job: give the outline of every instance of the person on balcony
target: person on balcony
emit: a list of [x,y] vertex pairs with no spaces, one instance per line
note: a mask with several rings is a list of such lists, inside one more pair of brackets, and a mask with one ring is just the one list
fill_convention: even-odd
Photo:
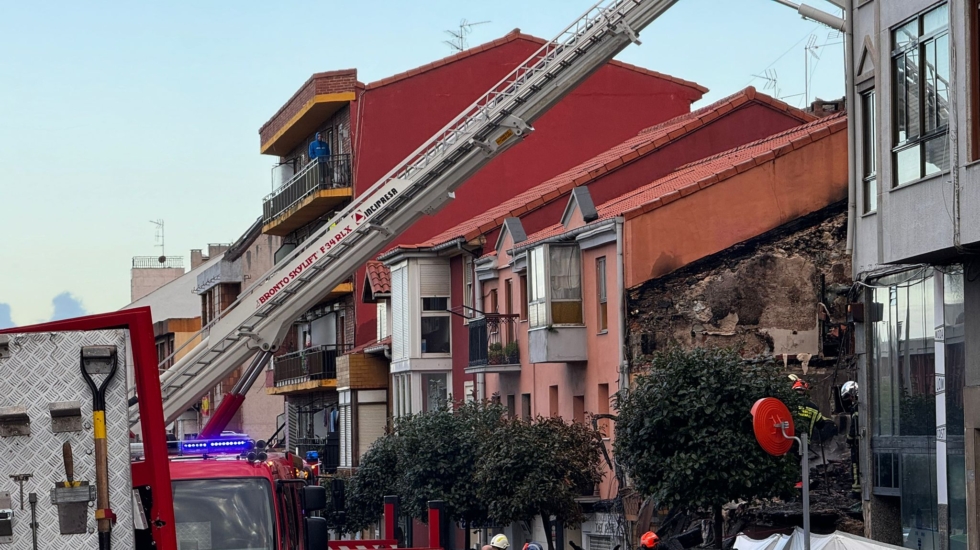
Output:
[[314,140],[309,144],[308,155],[311,162],[316,161],[318,165],[318,171],[321,185],[326,182],[326,177],[328,173],[328,163],[331,153],[328,143],[322,139],[322,133],[316,132]]

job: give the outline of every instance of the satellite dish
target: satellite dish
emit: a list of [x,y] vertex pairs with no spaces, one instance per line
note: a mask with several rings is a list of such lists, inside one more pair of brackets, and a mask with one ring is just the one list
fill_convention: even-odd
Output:
[[162,264],[166,263],[167,259],[167,257],[162,255],[158,257],[158,262]]

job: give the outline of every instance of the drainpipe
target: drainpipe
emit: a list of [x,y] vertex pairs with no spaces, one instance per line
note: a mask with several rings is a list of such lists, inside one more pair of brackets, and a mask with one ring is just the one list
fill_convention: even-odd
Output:
[[625,350],[627,343],[625,340],[626,336],[626,292],[624,280],[624,266],[623,226],[624,220],[620,216],[616,221],[617,287],[619,294],[618,326],[619,332],[619,337],[622,341],[618,347],[619,381],[619,390],[627,389],[629,383],[628,376],[628,365]]
[[803,17],[820,23],[845,34],[845,98],[848,122],[847,130],[848,144],[848,209],[846,243],[846,251],[848,255],[852,254],[855,240],[854,229],[857,214],[856,199],[857,192],[856,139],[853,63],[853,0],[829,0],[834,4],[844,10],[845,20],[812,7],[805,4],[797,4],[788,0],[773,0],[778,3],[796,10]]
[[[477,316],[482,315],[482,304],[479,302],[482,301],[482,281],[477,277],[476,270],[476,262],[472,262],[474,290],[474,307]],[[476,399],[481,402],[486,399],[485,373],[476,373]]]

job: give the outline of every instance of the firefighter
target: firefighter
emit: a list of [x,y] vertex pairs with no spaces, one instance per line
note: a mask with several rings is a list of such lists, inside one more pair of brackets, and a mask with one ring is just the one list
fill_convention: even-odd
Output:
[[651,550],[657,546],[659,542],[659,538],[653,531],[648,531],[641,536],[641,541],[640,550]]
[[491,547],[496,550],[507,550],[510,545],[508,540],[506,536],[502,534],[498,534],[493,537],[490,542]]
[[819,444],[830,440],[833,436],[837,434],[837,429],[836,424],[821,414],[816,404],[811,401],[808,394],[810,388],[809,384],[801,379],[795,379],[792,389],[804,398],[804,404],[799,408],[799,413],[803,420],[805,430],[801,430],[801,426],[797,426],[797,436],[804,431],[812,442]]
[[852,477],[852,493],[860,496],[861,490],[859,471],[859,446],[858,415],[858,407],[859,387],[856,381],[849,381],[841,386],[840,392],[842,403],[849,416],[848,421],[847,443],[850,449]]

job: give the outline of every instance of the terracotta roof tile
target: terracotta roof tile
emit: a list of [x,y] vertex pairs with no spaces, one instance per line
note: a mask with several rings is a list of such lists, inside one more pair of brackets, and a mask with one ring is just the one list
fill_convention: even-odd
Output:
[[370,283],[372,292],[376,294],[383,294],[391,292],[391,274],[389,268],[381,262],[377,261],[369,261],[366,265],[367,276]]
[[[680,167],[672,173],[656,181],[611,200],[598,207],[599,218],[589,225],[600,223],[621,215],[629,219],[663,206],[757,166],[773,160],[805,145],[830,136],[846,129],[846,113],[839,113],[774,135],[769,137]],[[518,246],[522,248],[556,237],[566,232],[563,224],[557,223],[530,236]]]
[[517,216],[568,193],[576,187],[592,182],[597,176],[649,154],[679,138],[721,117],[723,112],[733,112],[732,103],[739,102],[743,105],[750,101],[781,110],[785,107],[790,115],[802,122],[812,122],[815,117],[748,87],[732,95],[696,110],[642,130],[634,137],[488,210],[483,214],[470,219],[422,243],[415,245],[401,245],[397,248],[406,249],[431,247],[462,237],[470,240],[501,225],[505,218]]

